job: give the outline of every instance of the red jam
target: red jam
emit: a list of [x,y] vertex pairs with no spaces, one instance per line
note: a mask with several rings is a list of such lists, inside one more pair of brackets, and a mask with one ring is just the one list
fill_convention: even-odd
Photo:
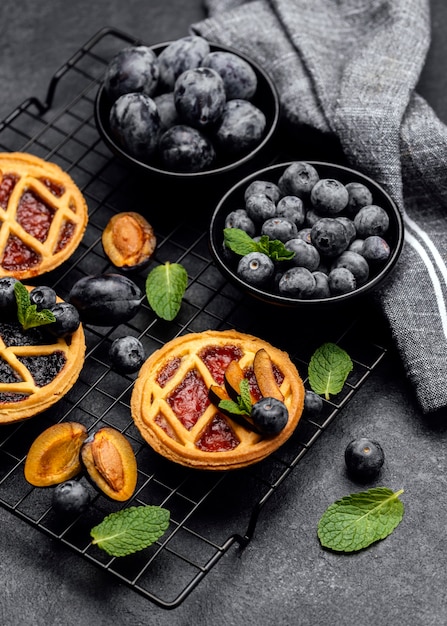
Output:
[[175,373],[180,365],[181,361],[180,357],[174,357],[163,366],[158,373],[156,379],[157,383],[162,389],[172,377]]
[[39,178],[40,182],[44,184],[54,196],[60,198],[65,192],[65,188],[61,185],[58,183],[47,178]]
[[196,447],[207,452],[222,452],[234,449],[239,445],[239,441],[225,417],[218,413],[217,413],[212,421],[207,427],[196,442]]
[[39,264],[41,260],[40,255],[26,245],[14,235],[11,234],[6,245],[1,265],[6,270],[13,271],[24,270],[31,268]]
[[66,222],[62,228],[59,237],[56,248],[53,253],[56,253],[62,250],[69,242],[72,238],[75,229],[75,225],[71,222]]
[[24,229],[28,233],[39,241],[44,242],[47,237],[55,211],[47,205],[32,192],[28,190],[24,192],[19,202],[16,215],[16,220]]
[[9,199],[16,184],[19,179],[18,175],[10,174],[5,174],[2,179],[0,183],[0,207],[6,210],[8,203]]
[[191,429],[209,405],[208,390],[204,381],[196,369],[189,371],[181,382],[172,392],[166,400],[180,421],[187,430]]
[[160,413],[159,413],[154,420],[157,425],[171,438],[175,440],[177,439],[177,438],[174,431],[164,416]]
[[[249,367],[244,370],[244,376],[248,379],[251,393],[256,400],[257,401],[261,399],[262,395],[260,391],[254,374],[253,367]],[[273,364],[273,373],[277,384],[280,386],[284,380],[284,376],[275,364]]]
[[210,372],[217,384],[222,384],[224,380],[224,373],[230,362],[234,360],[239,361],[243,355],[242,348],[229,344],[224,346],[209,346],[204,348],[199,354],[199,356]]

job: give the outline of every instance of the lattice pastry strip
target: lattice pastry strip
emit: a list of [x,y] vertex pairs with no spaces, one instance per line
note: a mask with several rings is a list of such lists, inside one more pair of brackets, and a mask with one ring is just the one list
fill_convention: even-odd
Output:
[[13,276],[22,280],[52,270],[70,257],[81,241],[87,224],[87,207],[84,197],[70,176],[55,164],[25,153],[0,153],[0,276]]
[[[131,403],[132,416],[143,437],[155,450],[173,461],[189,466],[207,469],[224,469],[241,467],[260,460],[275,450],[291,436],[301,415],[304,401],[304,387],[297,371],[286,353],[255,337],[233,331],[208,331],[203,333],[192,333],[171,341],[151,356],[141,369],[133,391]],[[274,364],[283,376],[281,387],[289,413],[289,420],[284,430],[274,437],[264,437],[226,416],[222,415],[216,407],[208,401],[207,391],[211,385],[220,384],[223,379],[223,372],[233,351],[243,370],[251,367],[256,351],[262,348],[266,349]],[[201,358],[204,352],[215,355],[215,363],[210,366],[206,358]],[[172,370],[165,380],[163,374],[165,370]],[[222,445],[215,443],[222,436]]]

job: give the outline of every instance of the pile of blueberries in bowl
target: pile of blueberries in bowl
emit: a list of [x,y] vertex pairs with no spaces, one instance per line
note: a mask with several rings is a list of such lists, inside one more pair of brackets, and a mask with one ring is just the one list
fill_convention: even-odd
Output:
[[111,151],[132,167],[144,174],[178,180],[201,180],[236,172],[250,171],[266,162],[276,135],[279,118],[279,98],[274,84],[268,75],[257,63],[232,48],[211,43],[199,36],[191,35],[173,41],[150,46],[138,45],[125,47],[109,62],[95,100],[95,120],[100,135]]
[[395,266],[402,250],[404,235],[403,219],[391,197],[373,180],[357,171],[337,164],[309,161],[292,161],[274,165],[255,172],[234,185],[218,203],[211,220],[209,235],[210,250],[217,265],[225,277],[242,290],[266,302],[291,307],[311,307],[327,304],[346,303],[371,292],[383,283]]

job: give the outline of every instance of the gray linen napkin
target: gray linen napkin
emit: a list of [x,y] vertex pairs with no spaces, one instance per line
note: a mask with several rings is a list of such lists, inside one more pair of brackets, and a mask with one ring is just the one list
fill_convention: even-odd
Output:
[[237,48],[256,59],[272,76],[278,88],[285,119],[298,138],[300,126],[305,125],[338,138],[348,163],[372,177],[388,191],[404,214],[406,233],[403,253],[391,279],[379,293],[380,305],[389,323],[406,371],[423,413],[429,414],[447,407],[447,268],[445,262],[447,247],[446,207],[447,203],[447,130],[430,107],[415,91],[430,41],[429,0],[208,0],[209,18],[191,26],[191,31],[219,43]]

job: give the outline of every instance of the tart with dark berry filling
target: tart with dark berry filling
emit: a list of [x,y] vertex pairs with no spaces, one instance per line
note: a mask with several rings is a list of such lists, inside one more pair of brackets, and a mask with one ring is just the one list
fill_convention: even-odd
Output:
[[81,192],[70,176],[57,165],[30,154],[14,152],[16,153],[0,153],[0,276],[12,276],[20,280],[31,278],[52,270],[70,257],[80,243],[86,228],[88,218],[87,205]]
[[[193,333],[172,340],[150,356],[142,367],[136,381],[131,400],[132,417],[142,436],[153,449],[170,460],[186,466],[211,470],[220,470],[240,468],[262,460],[280,447],[293,433],[302,414],[305,394],[303,383],[296,368],[287,353],[254,336],[230,330]],[[275,378],[278,393],[288,410],[288,419],[284,428],[275,435],[266,435],[256,431],[249,422],[219,409],[219,403],[212,400],[211,388],[223,388],[226,372],[230,364],[236,362],[248,382],[251,396],[254,402],[262,396],[253,373],[254,356],[263,349],[269,357],[271,370],[266,378]]]
[[71,335],[64,337],[55,337],[46,331],[44,326],[24,330],[17,320],[10,319],[0,322],[0,424],[8,424],[31,417],[50,407],[71,389],[76,381],[83,366],[85,353],[85,342],[83,329],[81,325]]

